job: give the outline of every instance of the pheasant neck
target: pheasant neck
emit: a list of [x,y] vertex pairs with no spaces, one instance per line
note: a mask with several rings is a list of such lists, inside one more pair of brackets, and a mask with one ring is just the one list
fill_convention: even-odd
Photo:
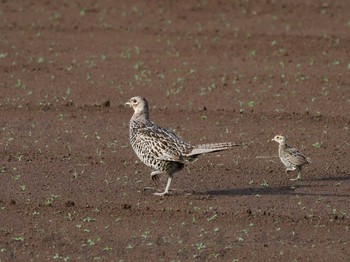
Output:
[[287,146],[286,142],[281,142],[279,145],[279,149],[282,150],[287,148]]
[[139,121],[149,121],[149,115],[148,111],[144,110],[142,111],[135,111],[133,117],[131,118]]

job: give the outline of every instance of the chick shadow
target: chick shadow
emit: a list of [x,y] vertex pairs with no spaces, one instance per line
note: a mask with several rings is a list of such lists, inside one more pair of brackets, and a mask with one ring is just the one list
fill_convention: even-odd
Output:
[[[209,190],[202,193],[217,196],[237,196],[258,195],[293,195],[295,194],[295,190],[294,188],[293,190],[291,186],[282,186],[278,187],[265,187],[251,188],[253,187],[245,188],[235,188],[231,189],[213,190]],[[302,185],[304,186],[298,186],[298,188],[305,187],[310,187],[308,186]]]
[[259,196],[268,195],[273,196],[286,195],[295,196],[293,195],[304,196],[310,196],[333,197],[350,197],[350,195],[348,194],[314,193],[298,192],[298,189],[303,188],[315,187],[313,186],[304,184],[304,185],[287,186],[273,187],[244,188],[225,189],[221,190],[210,190],[200,193],[201,194],[215,196],[230,196],[234,197],[239,196],[254,196],[261,195]]

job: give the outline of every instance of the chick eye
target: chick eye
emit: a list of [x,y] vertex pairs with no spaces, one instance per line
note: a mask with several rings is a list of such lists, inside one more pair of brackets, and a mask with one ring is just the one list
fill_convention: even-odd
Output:
[[133,99],[132,102],[133,103],[135,104],[137,102],[136,99]]

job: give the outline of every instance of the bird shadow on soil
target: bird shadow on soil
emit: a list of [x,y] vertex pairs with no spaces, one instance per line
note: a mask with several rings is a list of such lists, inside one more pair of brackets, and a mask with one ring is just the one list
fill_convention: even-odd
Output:
[[298,192],[297,189],[303,188],[314,187],[310,185],[300,185],[294,187],[288,186],[260,188],[239,188],[231,189],[215,190],[211,190],[199,193],[200,194],[216,196],[231,196],[264,195],[289,195],[310,196],[333,197],[350,197],[350,195],[346,194],[336,194],[320,193],[316,193]]
[[317,179],[317,181],[343,181],[350,180],[350,176],[338,176],[336,177],[325,177]]

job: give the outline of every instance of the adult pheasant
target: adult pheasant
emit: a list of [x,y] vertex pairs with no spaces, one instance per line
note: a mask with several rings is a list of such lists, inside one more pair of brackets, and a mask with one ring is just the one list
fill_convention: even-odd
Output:
[[149,116],[149,109],[147,99],[137,96],[131,98],[126,104],[133,108],[134,113],[130,121],[130,143],[135,153],[142,162],[154,170],[151,174],[152,180],[157,180],[160,174],[165,173],[168,175],[168,180],[165,189],[162,193],[153,193],[156,195],[163,196],[169,193],[169,189],[172,179],[176,173],[182,170],[186,164],[195,160],[198,156],[203,154],[227,150],[239,145],[231,142],[223,143],[192,145],[184,141],[173,132],[165,128],[160,127],[150,121]]

